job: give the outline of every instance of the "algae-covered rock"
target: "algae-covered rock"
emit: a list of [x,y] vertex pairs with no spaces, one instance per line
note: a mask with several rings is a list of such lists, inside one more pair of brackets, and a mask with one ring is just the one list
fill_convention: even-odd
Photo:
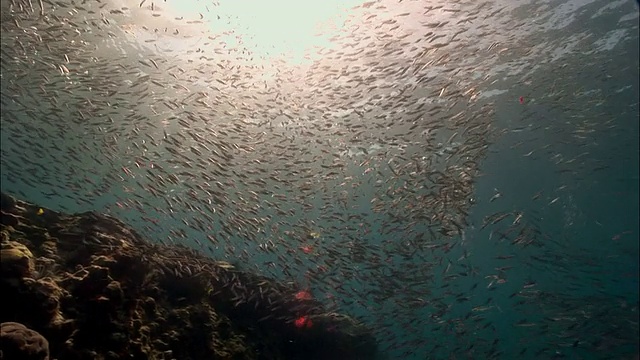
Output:
[[0,344],[1,346],[0,359],[43,360],[49,360],[49,342],[38,332],[28,328],[22,324],[13,322],[4,322],[0,324]]
[[0,251],[1,266],[3,278],[24,277],[31,277],[35,271],[34,257],[30,250],[24,245],[15,241],[2,242],[2,247]]

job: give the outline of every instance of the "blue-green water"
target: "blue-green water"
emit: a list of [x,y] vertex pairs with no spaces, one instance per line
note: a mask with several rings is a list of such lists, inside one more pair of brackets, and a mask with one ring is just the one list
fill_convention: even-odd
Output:
[[[95,210],[122,218],[152,241],[186,244],[208,254],[309,289],[314,296],[370,325],[381,345],[394,359],[553,359],[634,359],[638,353],[638,160],[638,7],[634,1],[592,1],[451,3],[383,2],[344,11],[332,36],[302,62],[297,54],[264,53],[263,47],[246,44],[223,31],[242,30],[230,15],[225,26],[204,29],[170,20],[172,7],[160,10],[112,2],[97,10],[88,5],[72,10],[45,3],[45,16],[2,3],[2,79],[1,190],[47,207],[72,212]],[[203,20],[216,19],[213,5]],[[106,10],[123,8],[124,15]]]

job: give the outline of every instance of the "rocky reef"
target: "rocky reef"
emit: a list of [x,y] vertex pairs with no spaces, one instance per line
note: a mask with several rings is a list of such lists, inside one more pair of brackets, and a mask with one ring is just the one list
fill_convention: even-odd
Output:
[[328,313],[319,301],[302,296],[289,285],[235,267],[228,262],[216,261],[186,247],[159,245],[146,240],[115,218],[94,213],[63,214],[21,201],[3,193],[1,197],[1,272],[0,291],[3,301],[0,359],[266,359],[380,359],[374,338],[366,327],[346,315]]

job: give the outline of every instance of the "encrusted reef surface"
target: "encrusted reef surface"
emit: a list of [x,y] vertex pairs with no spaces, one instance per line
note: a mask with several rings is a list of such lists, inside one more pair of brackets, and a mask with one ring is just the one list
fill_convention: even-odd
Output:
[[3,193],[1,197],[1,267],[0,296],[3,301],[0,319],[2,326],[0,359],[306,359],[380,359],[375,340],[366,327],[345,315],[327,312],[318,301],[295,295],[299,290],[265,277],[243,271],[226,262],[216,261],[187,248],[154,244],[147,241],[116,219],[95,213],[63,214],[21,201]]

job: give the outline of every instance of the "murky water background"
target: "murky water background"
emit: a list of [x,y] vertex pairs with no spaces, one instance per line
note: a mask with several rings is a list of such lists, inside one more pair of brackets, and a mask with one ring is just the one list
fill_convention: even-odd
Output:
[[150,1],[2,2],[1,190],[48,207],[70,212],[97,211],[120,217],[153,241],[186,244],[213,256],[299,285],[332,307],[369,323],[392,359],[484,358],[526,358],[617,359],[638,356],[638,5],[632,1],[349,2],[335,13],[316,8],[317,29],[285,12],[306,12],[289,3],[255,6],[209,2],[156,4]]

